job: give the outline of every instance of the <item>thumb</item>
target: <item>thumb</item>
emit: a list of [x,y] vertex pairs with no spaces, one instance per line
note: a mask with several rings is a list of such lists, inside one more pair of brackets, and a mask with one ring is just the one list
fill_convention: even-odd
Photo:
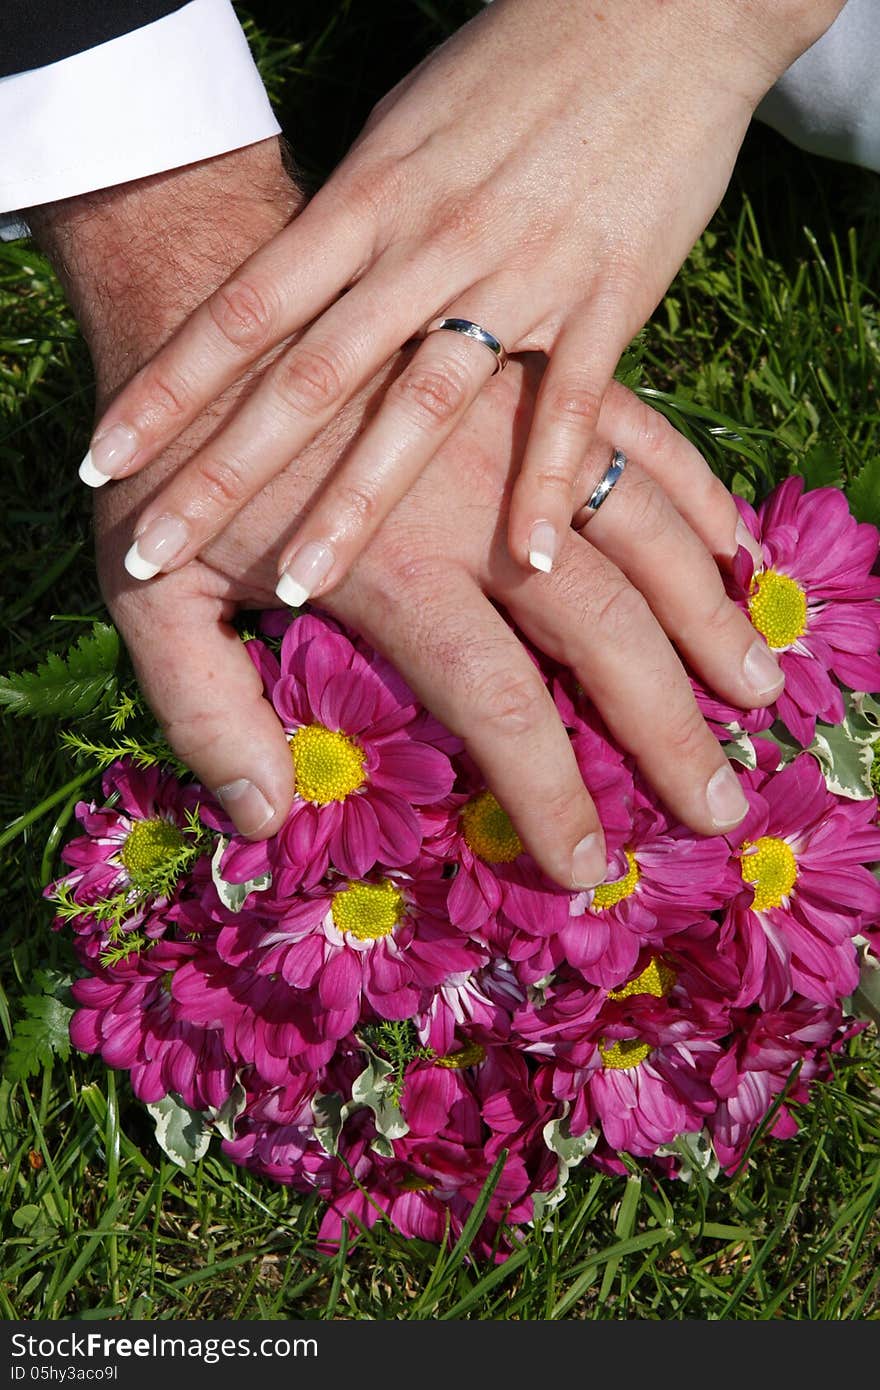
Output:
[[271,705],[263,696],[261,679],[237,633],[227,620],[231,605],[215,595],[191,591],[193,567],[124,596],[116,614],[143,692],[175,753],[218,799],[242,836],[264,839],[278,831],[289,810],[294,792],[294,772],[285,733]]

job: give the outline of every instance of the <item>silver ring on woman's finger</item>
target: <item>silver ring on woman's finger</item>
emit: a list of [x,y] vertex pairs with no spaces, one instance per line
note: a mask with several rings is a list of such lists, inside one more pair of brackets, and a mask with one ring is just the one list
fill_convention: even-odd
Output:
[[500,340],[492,333],[475,322],[466,319],[453,317],[442,317],[432,321],[425,329],[423,336],[439,330],[447,330],[466,335],[481,343],[491,351],[495,359],[494,374],[502,371],[508,360],[508,354]]
[[579,530],[592,518],[613,489],[623,473],[627,462],[626,455],[618,448],[614,448],[610,463],[588,498],[574,513],[571,524],[574,529]]

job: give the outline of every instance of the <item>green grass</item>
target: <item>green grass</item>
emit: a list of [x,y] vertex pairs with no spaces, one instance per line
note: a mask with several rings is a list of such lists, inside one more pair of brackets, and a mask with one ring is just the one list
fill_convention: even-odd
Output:
[[[505,1266],[481,1268],[381,1228],[335,1259],[316,1253],[317,1205],[235,1168],[213,1153],[191,1172],[165,1160],[124,1079],[77,1055],[42,1068],[27,1084],[0,1082],[0,1313],[5,1317],[619,1319],[851,1319],[880,1317],[880,1051],[873,1029],[835,1061],[835,1077],[798,1110],[801,1133],[785,1144],[757,1139],[748,1166],[737,1178],[688,1184],[658,1180],[635,1169],[627,1180],[579,1169],[565,1202]],[[864,519],[880,520],[880,321],[877,300],[880,196],[876,177],[803,156],[767,131],[752,131],[723,207],[638,344],[640,388],[700,445],[723,479],[747,495],[759,495],[793,469],[812,483],[842,483]],[[102,611],[91,555],[88,504],[75,474],[89,431],[93,389],[87,354],[51,274],[31,247],[0,246],[0,461],[3,671],[33,667],[50,647],[66,649]],[[297,5],[254,4],[252,36],[304,169],[314,183],[338,160],[373,101],[427,49],[477,6],[443,0],[354,3]],[[38,970],[70,971],[73,958],[63,937],[53,934],[40,889],[54,875],[78,791],[66,785],[82,771],[60,747],[57,721],[1,719],[0,1030],[8,1039]]]

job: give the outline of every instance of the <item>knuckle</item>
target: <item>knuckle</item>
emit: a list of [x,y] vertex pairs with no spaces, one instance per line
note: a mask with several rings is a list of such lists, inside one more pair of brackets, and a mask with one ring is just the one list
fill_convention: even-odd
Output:
[[640,398],[633,395],[627,406],[630,417],[630,424],[634,431],[634,444],[633,451],[637,456],[652,459],[658,456],[665,457],[665,453],[672,443],[680,437],[666,418],[649,406]]
[[221,336],[231,347],[257,350],[263,347],[267,341],[272,320],[272,315],[264,295],[253,282],[238,277],[220,287],[208,302],[208,308],[214,325]]
[[345,481],[338,484],[334,501],[334,513],[338,516],[340,512],[346,514],[361,526],[368,526],[377,519],[379,507],[378,497],[363,484]]
[[202,713],[190,715],[178,715],[164,720],[164,730],[169,743],[179,758],[189,766],[196,768],[215,748],[224,746],[224,742],[228,743],[228,727],[222,719]]
[[189,412],[191,403],[191,392],[185,380],[170,364],[159,361],[146,368],[142,381],[143,396],[149,404],[149,415],[173,422],[186,418]]
[[389,611],[399,617],[404,597],[411,603],[415,600],[420,610],[424,604],[424,596],[436,591],[438,578],[435,558],[421,551],[420,547],[404,536],[394,536],[386,526],[380,534],[380,543],[374,548],[370,547],[369,581],[371,592],[375,599],[381,599]]
[[632,534],[638,536],[641,546],[650,546],[661,538],[667,531],[672,520],[672,510],[662,489],[648,477],[640,477],[632,481],[627,491],[627,525]]
[[345,393],[345,371],[336,352],[328,348],[314,348],[298,346],[286,355],[273,372],[273,387],[284,405],[308,417],[321,417],[340,403]]
[[580,799],[570,786],[565,783],[551,790],[543,789],[541,799],[541,817],[546,829],[559,833],[578,819],[582,810]]
[[472,196],[467,199],[451,199],[446,202],[439,213],[434,228],[436,245],[447,250],[452,247],[458,255],[475,245],[479,245],[485,237],[487,224],[487,210],[478,196]]
[[466,403],[467,385],[463,373],[449,363],[441,367],[413,367],[399,378],[390,389],[390,393],[395,400],[413,413],[421,425],[441,427],[453,419]]
[[346,210],[357,217],[379,222],[389,209],[397,209],[403,192],[401,163],[397,158],[373,156],[363,159],[353,168],[337,178],[339,195]]
[[545,465],[534,474],[535,485],[543,492],[560,494],[568,501],[571,497],[574,480],[571,472],[560,467],[554,467]]
[[585,431],[594,429],[598,422],[602,401],[602,396],[593,385],[582,376],[563,376],[549,388],[547,406],[552,417],[558,421]]
[[545,697],[543,688],[537,676],[513,675],[502,669],[494,669],[476,685],[474,692],[474,706],[482,722],[489,730],[506,735],[518,735],[530,732],[539,721]]
[[601,629],[606,643],[612,645],[619,641],[632,645],[635,636],[654,620],[646,599],[634,587],[624,580],[614,580],[606,579],[604,587],[594,598],[593,620]]
[[208,455],[195,461],[194,467],[199,498],[207,500],[224,508],[240,506],[249,494],[246,486],[243,467],[235,461]]
[[702,716],[695,702],[691,699],[680,709],[673,709],[664,717],[663,738],[668,752],[674,755],[676,760],[697,760],[705,747],[708,731]]

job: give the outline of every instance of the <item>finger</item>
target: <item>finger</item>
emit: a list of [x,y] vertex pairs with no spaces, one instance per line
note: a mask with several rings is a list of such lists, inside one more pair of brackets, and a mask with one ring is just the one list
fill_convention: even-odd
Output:
[[673,815],[700,834],[718,834],[740,823],[748,808],[735,774],[697,708],[685,669],[643,597],[604,556],[570,531],[552,575],[519,579],[499,594],[524,632],[544,651],[572,669],[618,741],[633,754],[643,774]]
[[281,828],[295,793],[293,767],[285,734],[270,704],[263,696],[261,679],[235,630],[225,621],[222,602],[215,597],[193,592],[175,576],[122,601],[124,635],[142,689],[173,750],[220,801],[242,835],[264,839]]
[[433,252],[426,250],[402,268],[398,257],[387,257],[341,299],[266,371],[258,386],[219,433],[209,440],[152,500],[135,526],[135,542],[126,558],[126,567],[135,579],[149,579],[161,570],[181,567],[223,529],[243,505],[294,459],[434,311]]
[[525,648],[470,579],[457,572],[423,576],[425,587],[421,602],[411,602],[411,620],[390,624],[376,619],[390,604],[399,609],[398,588],[384,596],[359,585],[355,597],[355,625],[394,664],[431,712],[463,740],[490,788],[509,815],[524,847],[554,880],[565,887],[593,886],[604,879],[607,869],[604,838],[598,816],[581,777],[568,738],[552,700]]
[[725,563],[735,558],[738,545],[745,545],[757,564],[763,564],[761,548],[740,520],[733,497],[696,448],[662,415],[618,382],[612,380],[603,399],[599,427],[600,437],[612,441],[629,457],[637,460],[664,490],[683,518],[718,562]]
[[536,401],[535,410],[522,468],[512,494],[508,532],[511,554],[521,563],[548,573],[571,519],[573,508],[573,486],[583,467],[585,452],[595,436],[605,392],[628,336],[619,323],[597,305],[589,307],[586,319],[566,329],[557,340]]
[[713,556],[675,507],[663,488],[630,458],[620,479],[580,534],[606,556],[645,597],[657,621],[692,668],[712,690],[742,709],[770,703],[779,696],[785,682],[781,668],[745,613],[730,600]]
[[337,204],[327,219],[328,200],[323,189],[289,227],[260,249],[195,310],[159,352],[128,383],[99,420],[79,475],[91,487],[134,473],[158,456],[202,411],[266,352],[311,321],[337,297],[369,254],[371,229],[367,221],[351,218]]
[[[462,332],[440,329],[430,332],[406,368],[391,382],[379,411],[313,505],[306,520],[281,556],[278,595],[286,602],[296,607],[337,584],[461,419],[491,375],[501,368],[493,349]],[[504,316],[498,306],[504,296],[493,295],[489,285],[475,288],[467,304],[450,307],[449,316],[463,323],[502,323]],[[507,320],[512,342],[519,337],[520,325]]]

